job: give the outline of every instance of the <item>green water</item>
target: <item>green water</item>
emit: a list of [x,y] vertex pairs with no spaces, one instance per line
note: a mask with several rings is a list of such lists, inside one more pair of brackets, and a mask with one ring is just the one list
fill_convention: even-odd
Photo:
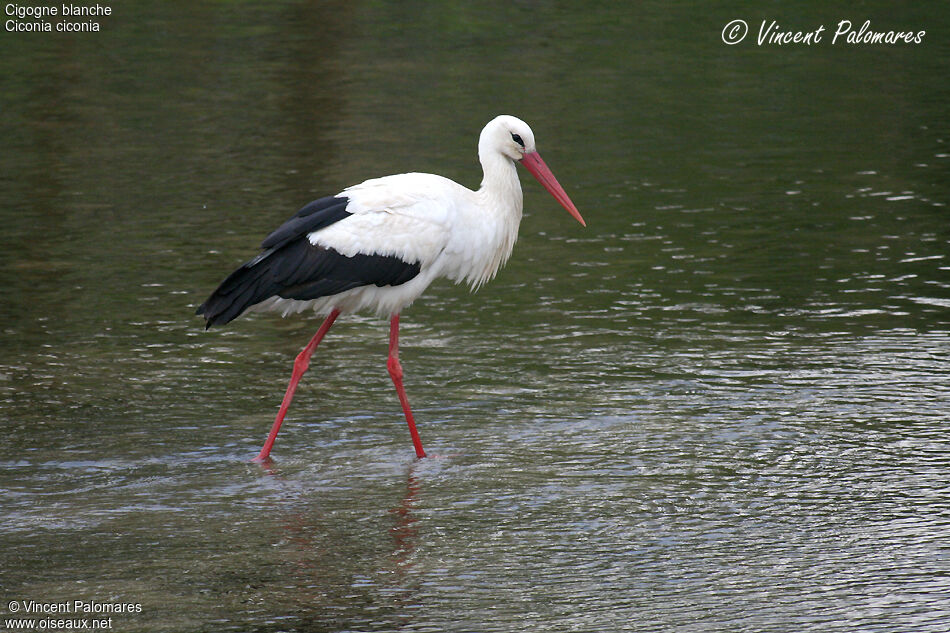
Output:
[[[137,603],[142,612],[113,615],[113,631],[945,631],[950,629],[950,384],[950,39],[950,14],[941,3],[870,2],[849,10],[820,3],[714,8],[678,3],[143,3],[117,3],[97,34],[0,33],[0,411],[5,447],[0,463],[0,630],[7,630],[12,601]],[[529,121],[543,155],[590,225],[579,227],[530,177],[524,176],[526,214],[513,258],[476,296],[443,281],[403,314],[402,363],[429,459],[417,462],[385,366],[387,325],[367,315],[342,319],[321,346],[292,406],[269,469],[250,464],[273,419],[295,355],[319,325],[314,317],[251,316],[207,333],[193,309],[276,225],[308,201],[374,175],[429,170],[477,187],[476,137],[484,123],[501,112]],[[755,35],[763,18],[800,31],[869,19],[877,30],[927,30],[921,45],[845,46],[756,46]],[[737,17],[749,21],[749,39],[734,47],[721,42],[722,27]]]

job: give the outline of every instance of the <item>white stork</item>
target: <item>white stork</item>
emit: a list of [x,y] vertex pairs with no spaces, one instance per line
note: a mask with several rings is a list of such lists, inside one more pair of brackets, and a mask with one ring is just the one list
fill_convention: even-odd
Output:
[[196,311],[206,319],[206,327],[228,323],[247,310],[275,310],[287,314],[313,309],[327,318],[295,361],[291,379],[267,440],[254,461],[267,460],[297,386],[317,346],[339,315],[369,308],[390,319],[389,372],[399,396],[418,459],[425,454],[402,383],[403,372],[398,359],[399,312],[418,298],[436,278],[446,277],[458,283],[468,283],[473,290],[492,278],[511,255],[522,216],[523,198],[515,163],[520,162],[576,220],[587,224],[537,152],[533,132],[523,120],[502,114],[488,123],[479,135],[478,154],[485,175],[477,192],[435,174],[409,173],[372,179],[308,204],[263,240],[261,253],[230,274]]

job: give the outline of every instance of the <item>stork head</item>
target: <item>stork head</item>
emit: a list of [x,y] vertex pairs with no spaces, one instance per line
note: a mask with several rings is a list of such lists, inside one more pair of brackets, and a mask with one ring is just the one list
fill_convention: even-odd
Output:
[[493,150],[499,152],[514,161],[522,160],[526,152],[536,151],[534,135],[528,124],[514,116],[506,115],[499,115],[485,126],[479,140],[479,150]]
[[492,151],[497,152],[510,159],[521,163],[568,212],[585,227],[586,223],[575,206],[537,152],[534,135],[528,124],[516,117],[508,115],[499,115],[487,124],[481,133],[479,140],[479,156]]

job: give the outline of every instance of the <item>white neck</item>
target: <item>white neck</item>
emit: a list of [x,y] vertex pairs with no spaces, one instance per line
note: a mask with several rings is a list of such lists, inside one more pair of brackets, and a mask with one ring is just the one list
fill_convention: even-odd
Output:
[[508,216],[514,220],[516,230],[521,218],[523,206],[523,199],[521,187],[517,172],[517,168],[513,160],[493,149],[487,149],[480,144],[479,151],[479,159],[483,169],[483,177],[478,194],[493,213]]
[[492,278],[509,257],[516,241],[523,210],[523,197],[515,162],[495,149],[488,149],[480,142],[479,147],[479,158],[484,174],[480,187],[476,193],[479,217],[477,221],[478,230],[486,235],[492,247],[484,251],[485,258],[481,265],[471,268],[465,279],[475,288]]

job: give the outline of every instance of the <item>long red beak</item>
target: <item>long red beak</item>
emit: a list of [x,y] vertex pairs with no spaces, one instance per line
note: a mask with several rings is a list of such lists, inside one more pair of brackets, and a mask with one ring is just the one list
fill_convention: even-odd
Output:
[[526,153],[520,161],[527,169],[562,206],[577,220],[586,228],[586,223],[575,206],[550,170],[540,156],[537,151]]

